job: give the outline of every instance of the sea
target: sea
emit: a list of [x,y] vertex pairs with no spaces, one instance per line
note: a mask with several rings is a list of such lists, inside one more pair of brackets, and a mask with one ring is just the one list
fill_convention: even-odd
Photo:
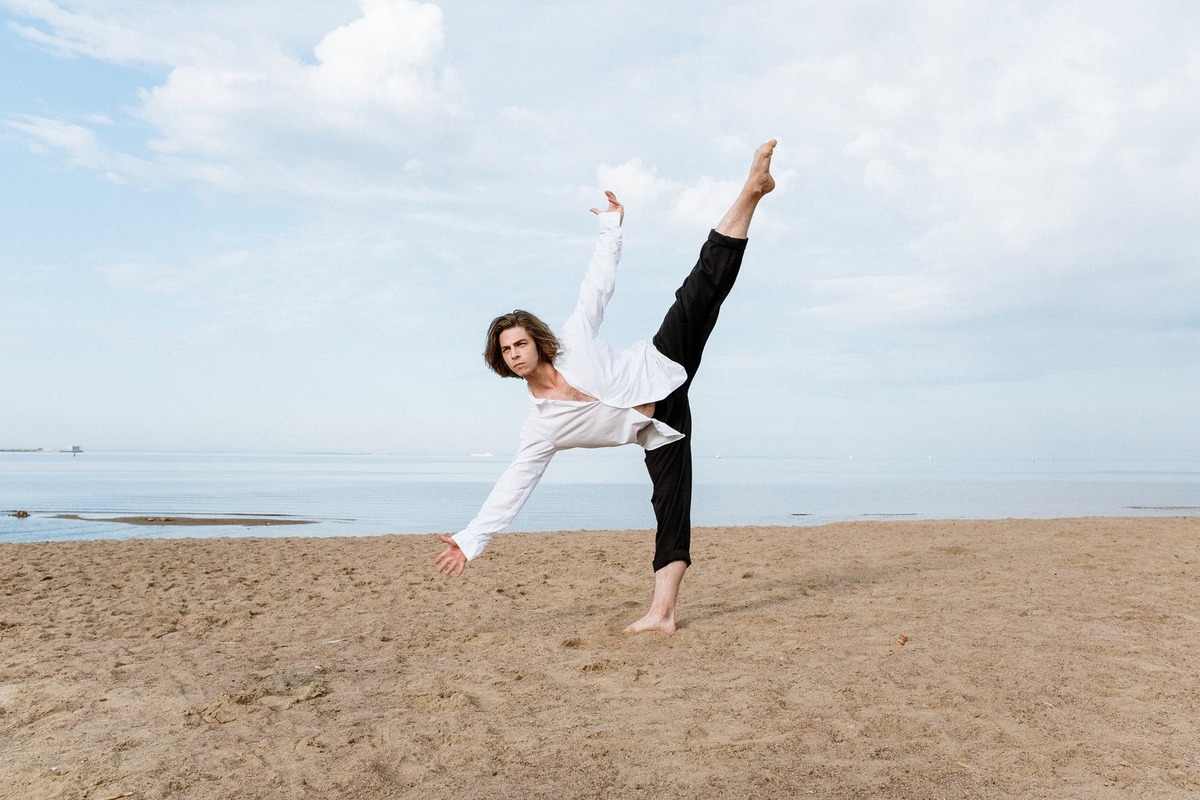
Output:
[[[0,453],[0,543],[73,540],[239,536],[351,536],[454,532],[473,517],[508,461],[497,455],[249,454],[33,451]],[[854,458],[697,456],[694,466],[693,524],[697,526],[769,525],[806,526],[855,520],[1049,518],[1091,516],[1183,516],[1200,514],[1200,461],[1085,461],[1025,459]],[[635,447],[618,450],[560,452],[509,531],[653,529],[649,481]],[[125,524],[111,517],[271,518],[273,525],[166,526]],[[282,524],[294,520],[311,521],[304,525]]]

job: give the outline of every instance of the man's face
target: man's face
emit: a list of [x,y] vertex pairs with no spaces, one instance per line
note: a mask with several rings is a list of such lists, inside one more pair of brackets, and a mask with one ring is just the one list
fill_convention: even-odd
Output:
[[518,377],[525,378],[538,366],[540,359],[535,342],[522,327],[518,326],[501,331],[498,339],[502,356],[506,364]]

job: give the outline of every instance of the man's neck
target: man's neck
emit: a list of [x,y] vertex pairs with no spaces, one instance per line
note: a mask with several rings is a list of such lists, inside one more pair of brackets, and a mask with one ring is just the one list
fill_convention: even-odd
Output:
[[535,371],[526,377],[528,389],[535,398],[585,402],[595,401],[595,398],[581,392],[570,385],[562,374],[550,364],[543,362]]
[[542,361],[536,369],[525,377],[529,391],[536,397],[546,397],[554,395],[560,387],[561,376],[552,363]]

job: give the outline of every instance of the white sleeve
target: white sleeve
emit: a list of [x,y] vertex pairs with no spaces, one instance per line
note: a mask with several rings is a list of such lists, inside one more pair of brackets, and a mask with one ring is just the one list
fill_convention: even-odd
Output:
[[603,320],[605,309],[615,289],[616,270],[621,254],[621,229],[619,212],[604,212],[599,215],[599,236],[583,279],[577,304],[573,312],[563,327],[563,335],[595,338]]
[[461,531],[452,537],[470,561],[481,553],[492,536],[509,525],[523,506],[542,476],[555,452],[554,445],[543,439],[530,435],[527,427],[523,427],[517,453],[497,482],[475,518]]

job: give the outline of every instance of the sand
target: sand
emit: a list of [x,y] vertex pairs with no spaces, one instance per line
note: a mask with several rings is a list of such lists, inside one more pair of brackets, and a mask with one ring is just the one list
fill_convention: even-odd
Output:
[[0,545],[0,798],[57,798],[696,798],[1131,798],[1200,796],[1200,600],[1200,518],[1171,518],[850,523],[820,527],[703,529],[696,531],[693,568],[684,582],[679,631],[674,636],[621,634],[649,600],[649,533],[633,531],[503,535],[458,579],[442,578],[431,567],[440,547],[433,537],[180,539]]

